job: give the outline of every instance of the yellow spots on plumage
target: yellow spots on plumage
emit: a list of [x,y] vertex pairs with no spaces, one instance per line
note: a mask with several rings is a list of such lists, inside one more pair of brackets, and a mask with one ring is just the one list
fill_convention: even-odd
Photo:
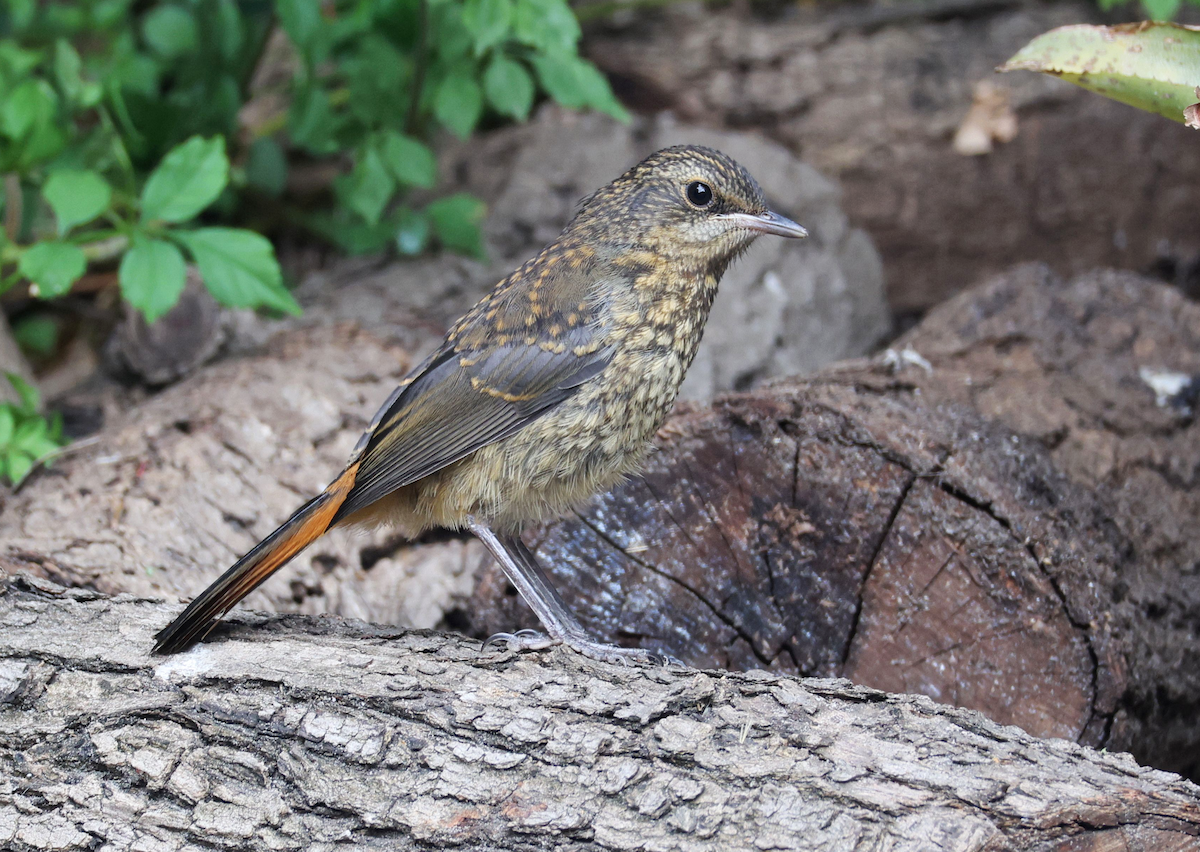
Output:
[[577,313],[572,312],[566,317],[566,321],[569,328],[573,328],[578,324],[579,318]]
[[531,303],[539,302],[540,296],[538,288],[542,282],[540,278],[531,289],[528,294],[528,298]]
[[560,324],[555,323],[548,328],[548,332],[552,338],[556,338],[560,336],[563,330]]
[[536,337],[532,335],[525,336],[525,343],[527,346],[531,346],[535,345],[537,341]]
[[[532,312],[526,316],[524,324],[525,324],[526,328],[532,328],[536,325],[538,317],[535,312]],[[534,338],[530,338],[530,344],[534,342]]]

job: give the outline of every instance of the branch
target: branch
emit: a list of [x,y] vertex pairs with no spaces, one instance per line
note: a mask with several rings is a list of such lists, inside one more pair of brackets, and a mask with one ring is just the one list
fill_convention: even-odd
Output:
[[11,578],[0,584],[0,841],[5,849],[177,848],[298,849],[747,849],[1033,849],[1060,842],[1073,850],[1182,847],[1200,834],[1200,789],[1168,773],[1140,768],[1128,756],[1102,753],[1059,740],[1045,741],[922,697],[892,696],[837,680],[804,680],[772,674],[607,666],[561,651],[528,655],[482,654],[476,643],[435,633],[391,631],[332,618],[242,616],[212,643],[173,658],[148,657],[152,634],[178,608],[124,596],[114,597]]

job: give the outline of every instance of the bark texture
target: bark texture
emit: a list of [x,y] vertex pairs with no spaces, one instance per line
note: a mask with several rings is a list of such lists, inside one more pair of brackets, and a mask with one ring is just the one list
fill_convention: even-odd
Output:
[[[1056,472],[1043,448],[984,421],[967,407],[932,407],[906,382],[881,364],[729,398],[673,419],[664,446],[641,476],[595,500],[575,519],[549,527],[538,537],[537,550],[569,602],[599,635],[620,636],[699,666],[743,669],[760,667],[817,675],[840,675],[894,692],[921,692],[1043,735],[1128,748],[1130,741],[1109,742],[1110,730],[1125,688],[1125,613],[1114,609],[1113,589],[1127,549],[1100,502]],[[504,584],[484,581],[469,612],[481,633],[531,619],[516,611],[516,598],[495,594]]]
[[742,674],[600,665],[567,653],[483,656],[472,642],[417,632],[399,634],[332,619],[248,617],[214,643],[167,660],[148,656],[152,633],[174,606],[17,581],[0,586],[0,845],[11,850],[347,849],[596,850],[989,850],[1182,850],[1195,848],[1200,831],[1200,789],[1172,774],[1138,767],[1128,756],[1102,753],[1062,740],[1046,741],[922,697],[892,696],[837,680],[804,680],[763,672]]
[[[567,599],[598,633],[645,645],[698,665],[836,675],[889,691],[920,692],[1047,736],[1132,751],[1140,760],[1194,776],[1200,767],[1200,585],[1192,521],[1200,509],[1197,425],[1190,411],[1158,406],[1142,369],[1200,373],[1200,309],[1173,290],[1130,274],[1098,272],[1064,283],[1043,266],[1026,266],[986,283],[939,308],[897,345],[929,360],[845,364],[814,377],[720,400],[711,408],[678,413],[644,475],[593,501],[575,518],[540,531],[537,548]],[[468,610],[479,634],[533,621],[490,565]]]
[[[647,645],[699,666],[845,676],[890,691],[917,691],[1041,734],[1124,750],[1156,765],[1193,774],[1200,759],[1196,562],[1187,533],[1194,514],[1194,424],[1189,415],[1158,408],[1138,372],[1144,366],[1200,371],[1200,310],[1168,289],[1134,277],[1097,273],[1066,285],[1033,266],[991,282],[935,313],[905,342],[929,353],[932,370],[877,361],[846,365],[812,378],[724,399],[712,408],[682,408],[668,424],[644,475],[596,499],[576,517],[530,536],[568,601],[598,636]],[[366,332],[344,327],[288,332],[259,357],[217,365],[150,400],[96,446],[42,474],[0,511],[0,566],[106,592],[190,598],[336,472],[363,423],[406,365],[406,355]],[[378,622],[465,629],[477,635],[534,625],[476,544],[451,537],[413,547],[378,533],[364,540],[338,533],[323,539],[247,601],[248,608],[339,613]]]

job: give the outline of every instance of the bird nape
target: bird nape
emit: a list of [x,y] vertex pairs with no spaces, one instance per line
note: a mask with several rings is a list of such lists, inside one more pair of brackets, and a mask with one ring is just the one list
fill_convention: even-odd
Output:
[[385,523],[414,538],[432,527],[470,530],[483,542],[541,621],[546,634],[524,630],[487,640],[521,651],[562,643],[590,657],[608,661],[654,660],[649,652],[600,643],[588,636],[518,535],[525,524],[560,515],[635,471],[671,407],[697,348],[722,272],[759,234],[804,238],[804,228],[768,209],[760,187],[743,167],[717,150],[681,145],[656,152],[589,197],[556,240],[498,284],[451,328],[439,348],[405,378],[370,423],[343,472],[197,597],[172,623],[156,635],[156,653],[176,653],[204,637],[232,607],[316,538],[335,526]]

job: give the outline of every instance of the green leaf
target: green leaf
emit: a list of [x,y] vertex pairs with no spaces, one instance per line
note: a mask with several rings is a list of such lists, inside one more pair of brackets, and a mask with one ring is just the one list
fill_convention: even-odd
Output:
[[1140,23],[1108,27],[1083,25],[1061,27],[1038,36],[997,70],[1029,70],[1047,73],[1124,103],[1183,122],[1185,109],[1195,102],[1195,88],[1200,81],[1200,31],[1168,23]]
[[622,121],[629,121],[630,116],[627,110],[616,100],[606,79],[592,64],[572,54],[564,53],[548,53],[533,56],[532,60],[542,86],[553,99],[570,108],[591,107],[608,114]]
[[483,203],[469,194],[459,193],[430,203],[425,211],[432,223],[433,229],[439,240],[446,248],[477,257],[484,257],[484,250],[480,228],[486,209]]
[[52,317],[41,314],[37,314],[30,316],[26,316],[13,323],[12,331],[14,339],[18,342],[21,348],[40,356],[50,355],[56,349],[58,338],[58,325]]
[[10,444],[15,425],[15,409],[11,404],[5,403],[0,403],[0,448],[5,448]]
[[195,260],[208,290],[222,304],[233,307],[269,307],[295,315],[300,313],[300,307],[282,283],[282,274],[270,242],[259,234],[247,230],[216,227],[172,232],[172,236],[184,244]]
[[19,423],[14,431],[11,443],[12,447],[18,447],[29,454],[35,459],[43,453],[53,449],[55,445],[49,441],[49,425],[45,419],[39,416],[31,416]]
[[14,30],[19,34],[31,25],[35,16],[38,4],[37,0],[8,0],[8,12]]
[[210,139],[195,136],[169,151],[150,176],[143,190],[141,200],[143,222],[158,220],[169,222],[181,222],[193,218],[215,200],[227,184],[229,168],[224,137],[216,136]]
[[516,0],[513,19],[513,31],[518,40],[541,51],[573,52],[581,34],[578,19],[564,0]]
[[245,169],[248,183],[253,186],[273,196],[281,195],[286,186],[288,167],[286,157],[280,145],[271,137],[260,137],[251,146]]
[[289,133],[294,144],[314,154],[325,155],[336,152],[339,147],[334,135],[338,125],[328,95],[323,89],[314,86],[299,90],[294,99],[289,114]]
[[15,484],[24,479],[32,467],[34,459],[23,451],[14,447],[8,450],[4,459],[7,469],[7,474],[11,482]]
[[306,57],[310,63],[315,60],[322,27],[320,4],[311,0],[276,0],[276,11],[283,29],[293,43]]
[[54,56],[54,64],[55,76],[61,91],[68,101],[85,108],[89,108],[98,104],[102,91],[99,84],[84,80],[81,74],[82,62],[78,53],[70,43],[64,39],[60,39],[55,43]]
[[236,60],[244,39],[243,22],[236,3],[231,0],[217,0],[211,20],[206,22],[221,55],[228,63]]
[[427,246],[430,234],[430,222],[428,217],[410,209],[406,209],[401,212],[395,236],[395,244],[398,251],[402,254],[412,256],[420,254]]
[[497,44],[508,34],[513,16],[513,7],[512,0],[466,0],[462,9],[462,22],[473,38],[476,56],[480,56],[488,49]]
[[339,197],[344,205],[358,214],[371,225],[378,223],[385,207],[395,191],[395,180],[375,146],[367,146],[360,156],[351,173],[340,180],[337,185]]
[[108,209],[111,199],[111,188],[105,179],[95,171],[59,169],[51,172],[42,189],[42,194],[54,212],[60,236],[64,235],[75,226],[92,220]]
[[62,242],[42,242],[32,246],[22,254],[18,266],[20,273],[37,287],[35,295],[41,298],[51,298],[65,294],[84,273],[87,263],[85,253],[77,246]]
[[19,411],[28,414],[35,414],[40,407],[41,402],[38,390],[14,373],[6,371],[4,374],[13,389],[17,394],[20,401]]
[[186,283],[186,266],[182,255],[176,246],[166,241],[135,237],[132,248],[124,255],[119,266],[118,275],[121,292],[125,299],[145,316],[147,323],[152,323],[171,309],[177,303]]
[[396,223],[389,218],[385,219],[374,225],[369,225],[342,206],[330,211],[318,211],[304,217],[304,223],[308,228],[348,254],[359,255],[380,251],[386,248],[395,238]]
[[458,71],[443,79],[434,96],[434,113],[438,121],[460,138],[466,139],[474,129],[482,113],[482,92],[478,83],[475,79],[464,72]]
[[1142,0],[1142,4],[1151,19],[1155,21],[1169,21],[1173,19],[1178,12],[1181,5],[1181,0]]
[[395,131],[385,131],[380,143],[380,151],[389,170],[402,185],[430,188],[435,185],[437,177],[437,164],[433,153],[428,146],[413,138]]
[[53,116],[57,108],[57,97],[49,86],[43,81],[30,79],[22,82],[9,92],[0,106],[0,132],[12,139],[19,139],[25,136],[37,123],[46,121]]
[[142,28],[143,36],[151,49],[165,59],[173,59],[194,51],[198,44],[198,32],[195,20],[189,11],[179,6],[171,5],[161,5],[152,9],[143,19]]
[[534,93],[534,83],[528,71],[518,62],[497,53],[492,59],[485,72],[483,83],[488,102],[498,112],[523,122],[528,116],[533,103]]

